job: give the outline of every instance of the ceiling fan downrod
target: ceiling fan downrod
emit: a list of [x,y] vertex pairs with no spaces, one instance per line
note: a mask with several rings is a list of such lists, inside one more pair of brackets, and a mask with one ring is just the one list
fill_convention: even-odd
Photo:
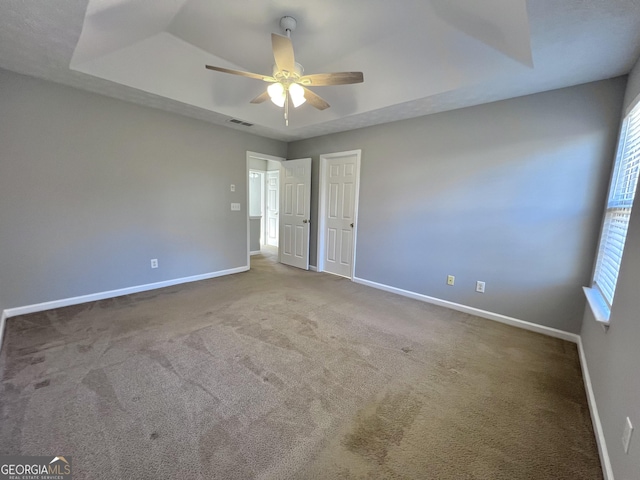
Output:
[[283,16],[280,20],[280,26],[283,30],[288,38],[290,38],[292,30],[293,32],[297,26],[297,22],[295,18],[290,16]]
[[[280,26],[284,32],[287,38],[291,38],[291,32],[294,31],[297,25],[297,22],[295,18],[290,16],[283,16],[280,20]],[[287,86],[285,89],[284,114],[285,126],[289,126],[289,105],[290,95],[288,87],[290,82],[285,79]]]

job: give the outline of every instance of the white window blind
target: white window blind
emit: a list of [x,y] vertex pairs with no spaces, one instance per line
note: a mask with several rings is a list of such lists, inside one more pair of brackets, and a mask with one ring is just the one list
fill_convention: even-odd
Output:
[[637,185],[640,166],[640,102],[633,109],[623,121],[613,174],[610,187],[594,276],[594,285],[600,291],[610,309],[612,305],[632,208]]

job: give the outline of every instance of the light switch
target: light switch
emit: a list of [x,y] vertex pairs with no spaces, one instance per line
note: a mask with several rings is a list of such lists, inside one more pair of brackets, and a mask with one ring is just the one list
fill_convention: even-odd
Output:
[[230,186],[230,190],[231,192],[235,192],[235,184],[231,184]]
[[240,211],[241,209],[240,203],[231,203],[231,210],[234,211]]

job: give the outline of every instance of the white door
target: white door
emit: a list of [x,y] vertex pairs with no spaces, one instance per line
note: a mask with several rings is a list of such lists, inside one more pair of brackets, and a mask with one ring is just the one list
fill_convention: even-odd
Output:
[[321,200],[319,247],[319,270],[351,278],[353,274],[355,239],[357,212],[357,203],[359,180],[360,150],[326,155],[321,155]]
[[266,181],[266,211],[265,234],[265,244],[278,247],[279,225],[278,219],[279,215],[279,171],[268,171]]
[[280,227],[279,250],[281,263],[308,270],[309,266],[309,244],[310,210],[311,164],[311,158],[291,160],[282,162],[280,172]]

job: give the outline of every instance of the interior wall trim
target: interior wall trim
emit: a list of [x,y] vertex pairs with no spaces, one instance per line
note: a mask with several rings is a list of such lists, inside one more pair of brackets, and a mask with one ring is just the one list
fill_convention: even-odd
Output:
[[3,310],[0,315],[0,351],[2,350],[3,338],[5,327],[7,315],[6,314],[6,310]]
[[585,354],[581,338],[578,339],[578,346],[579,356],[588,404],[601,462],[601,467],[603,472],[604,480],[614,480],[613,472],[602,425],[597,407],[595,393],[593,389]]
[[368,286],[425,302],[441,306],[466,313],[531,331],[553,337],[569,341],[578,344],[580,335],[569,332],[503,315],[448,301],[375,282],[357,277],[354,277],[352,281]]
[[142,292],[176,285],[186,283],[203,280],[243,272],[249,270],[249,265],[235,268],[175,279],[102,292],[52,301],[19,307],[5,309],[3,313],[3,319],[21,315],[74,305]]

